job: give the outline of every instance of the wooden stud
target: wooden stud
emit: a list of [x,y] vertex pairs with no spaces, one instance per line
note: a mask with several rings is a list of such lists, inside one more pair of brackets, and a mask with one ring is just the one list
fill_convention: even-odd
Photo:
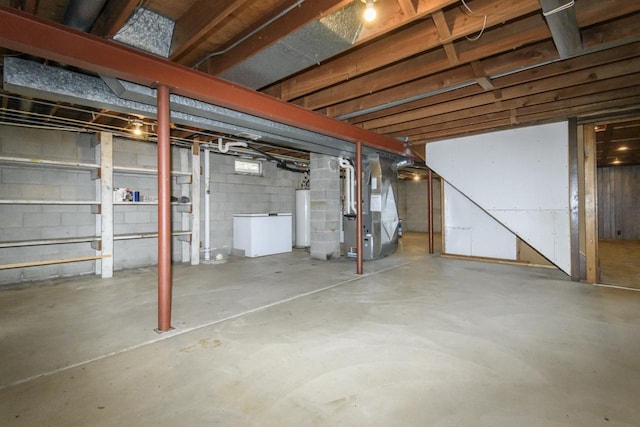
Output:
[[586,238],[586,283],[595,284],[598,279],[598,271],[597,267],[598,263],[597,208],[596,169],[596,149],[595,124],[588,124],[583,126],[584,132],[585,183],[585,208]]

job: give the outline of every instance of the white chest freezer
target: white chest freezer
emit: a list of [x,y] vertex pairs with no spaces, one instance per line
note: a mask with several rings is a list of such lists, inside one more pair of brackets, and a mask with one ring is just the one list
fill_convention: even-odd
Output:
[[256,257],[289,252],[292,251],[292,213],[265,213],[263,214],[235,214],[233,218],[233,248],[239,250],[244,250],[246,257]]

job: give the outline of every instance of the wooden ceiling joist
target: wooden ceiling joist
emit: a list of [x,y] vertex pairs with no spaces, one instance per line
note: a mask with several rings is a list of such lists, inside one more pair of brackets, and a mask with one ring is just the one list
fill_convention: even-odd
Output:
[[[441,45],[442,41],[434,24],[430,25],[425,21],[398,32],[356,49],[349,55],[339,57],[282,83],[279,92],[284,100],[292,100],[318,90],[356,77],[380,68],[391,63],[403,60]],[[487,26],[494,26],[540,9],[538,0],[523,0],[516,2],[505,0],[476,0],[478,13],[491,12],[487,17]],[[446,21],[451,23],[451,41],[480,31],[484,26],[482,20],[471,19],[457,8],[446,13]],[[272,93],[273,87],[264,92]]]

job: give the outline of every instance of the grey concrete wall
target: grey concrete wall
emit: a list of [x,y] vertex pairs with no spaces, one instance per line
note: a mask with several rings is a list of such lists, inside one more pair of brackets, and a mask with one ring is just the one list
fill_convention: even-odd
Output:
[[[398,206],[399,216],[403,222],[403,231],[424,232],[428,232],[428,180],[422,180],[418,181],[410,180],[398,181]],[[434,199],[434,232],[441,232],[441,208],[440,179],[433,179]]]
[[[212,181],[211,224],[212,247],[232,247],[232,218],[234,213],[293,212],[295,205],[295,189],[302,179],[302,175],[278,169],[272,162],[264,162],[262,177],[234,174],[234,157],[211,154]],[[12,205],[0,204],[0,241],[10,241],[95,235],[95,217],[90,206],[31,205]],[[90,172],[49,167],[0,164],[0,199],[98,200],[95,181],[90,180]],[[0,155],[95,163],[95,148],[91,145],[92,135],[4,126],[0,126]],[[89,243],[0,248],[0,264],[89,256],[96,255]],[[93,261],[16,269],[0,270],[0,285],[93,273],[95,268]],[[134,205],[114,205],[114,234],[157,232],[157,205]],[[115,241],[114,246],[114,269],[118,270],[157,264],[157,238],[142,239]],[[156,168],[157,144],[114,138],[114,165]],[[144,196],[157,197],[157,175],[114,173],[114,187],[126,187],[139,192]],[[190,149],[172,147],[172,169],[177,170],[180,164],[179,149],[190,153]],[[181,218],[178,207],[172,207],[173,230],[181,230]],[[181,260],[181,245],[178,238],[173,238],[173,262]],[[172,195],[178,197],[182,190],[172,177]],[[202,204],[201,238],[204,239],[204,204]]]
[[[78,236],[91,236],[95,234],[95,217],[89,206],[39,205],[10,205],[0,204],[0,241],[32,240]],[[95,200],[95,182],[91,180],[89,171],[59,169],[44,167],[0,164],[0,199]],[[94,152],[89,135],[64,132],[54,132],[15,127],[0,126],[0,155],[10,157],[44,158],[55,160],[95,163]],[[95,254],[89,243],[37,246],[0,249],[0,265],[41,260],[90,256]],[[75,263],[33,267],[22,269],[0,270],[0,284],[87,273],[95,271],[93,262]]]
[[325,155],[311,153],[310,160],[310,176],[311,204],[310,208],[311,226],[311,258],[326,260],[340,257],[340,223],[341,219],[340,184],[340,171],[337,158]]
[[[233,241],[233,215],[244,213],[265,213],[274,212],[294,214],[292,218],[292,235],[295,242],[295,189],[302,181],[304,175],[279,169],[274,162],[262,162],[262,176],[238,174],[234,173],[234,163],[235,157],[211,153],[210,161],[211,179],[211,201],[210,205],[211,213],[211,248],[231,248]],[[204,242],[204,174],[201,178],[202,193],[201,198],[202,213],[201,222],[201,235]],[[204,154],[201,154],[201,164],[204,165]]]

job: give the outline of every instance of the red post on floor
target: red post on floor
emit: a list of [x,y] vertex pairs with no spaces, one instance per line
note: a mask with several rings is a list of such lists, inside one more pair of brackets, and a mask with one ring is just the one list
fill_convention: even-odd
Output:
[[428,223],[429,245],[429,254],[434,254],[434,236],[433,213],[433,184],[432,171],[430,168],[428,171]]
[[170,162],[170,117],[169,90],[167,86],[161,84],[157,89],[157,112],[158,178],[158,325],[157,332],[161,333],[171,330],[172,283],[171,278],[171,206],[170,189],[171,185]]
[[357,256],[356,260],[357,268],[356,274],[363,274],[363,228],[362,205],[362,144],[359,140],[356,144],[356,223],[356,238],[357,242],[356,246],[357,250]]

